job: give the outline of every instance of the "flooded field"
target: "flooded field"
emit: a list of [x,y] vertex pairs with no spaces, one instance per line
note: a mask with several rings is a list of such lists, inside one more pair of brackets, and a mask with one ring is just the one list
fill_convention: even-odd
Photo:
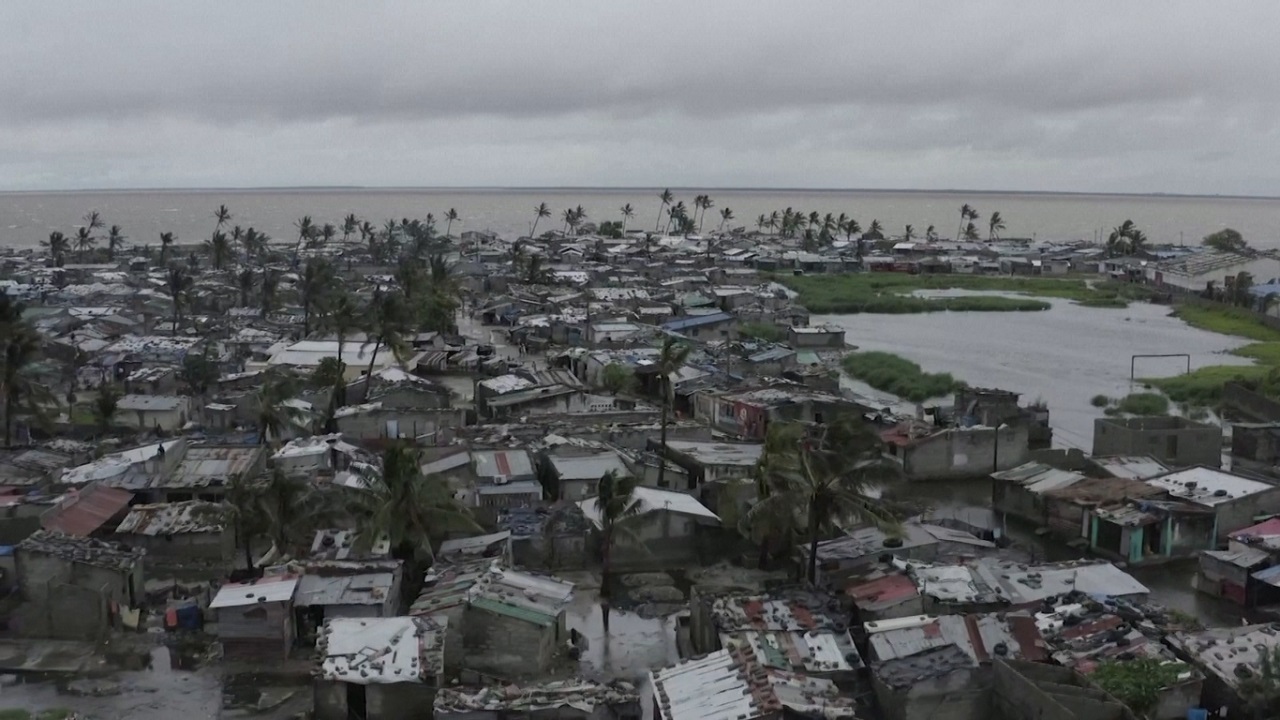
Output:
[[[1138,354],[1189,353],[1192,368],[1220,364],[1249,364],[1248,360],[1225,353],[1248,341],[1193,328],[1171,315],[1169,307],[1138,302],[1125,309],[1086,308],[1067,300],[1049,300],[1053,308],[1045,312],[961,313],[946,312],[909,315],[814,315],[811,324],[831,324],[845,329],[847,342],[859,349],[892,352],[917,363],[928,372],[948,372],[972,386],[995,387],[1022,392],[1024,403],[1043,398],[1050,408],[1055,446],[1091,449],[1093,422],[1103,411],[1090,405],[1090,399],[1099,393],[1114,398],[1142,388],[1130,380],[1131,358]],[[1176,375],[1187,370],[1184,358],[1138,358],[1135,365],[1138,378]]]

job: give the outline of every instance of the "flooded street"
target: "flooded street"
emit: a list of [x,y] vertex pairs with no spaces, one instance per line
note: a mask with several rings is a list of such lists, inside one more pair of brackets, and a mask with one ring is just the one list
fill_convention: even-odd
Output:
[[[1042,398],[1049,406],[1055,446],[1091,449],[1093,420],[1103,415],[1101,409],[1090,406],[1091,397],[1100,394],[1119,398],[1142,387],[1130,381],[1130,364],[1133,354],[1190,354],[1192,369],[1214,364],[1247,364],[1251,361],[1224,352],[1248,341],[1193,328],[1171,316],[1169,307],[1138,302],[1125,309],[1086,308],[1067,300],[1049,300],[1053,308],[1044,312],[946,312],[905,315],[865,314],[812,316],[811,324],[831,324],[845,329],[847,342],[861,350],[887,351],[916,362],[927,372],[947,372],[973,386],[1002,388],[1022,393],[1024,404]],[[1185,358],[1138,358],[1136,370],[1137,377],[1170,376],[1186,371]]]

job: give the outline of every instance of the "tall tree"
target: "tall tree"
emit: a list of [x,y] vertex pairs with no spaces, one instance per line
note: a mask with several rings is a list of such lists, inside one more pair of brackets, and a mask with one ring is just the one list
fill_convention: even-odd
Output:
[[[364,488],[357,501],[359,534],[362,542],[371,543],[382,537],[389,541],[392,556],[405,562],[412,570],[429,564],[434,559],[433,542],[443,540],[452,532],[479,532],[481,528],[472,517],[470,511],[456,500],[445,482],[436,476],[424,476],[420,469],[421,463],[416,449],[404,442],[393,442],[383,452],[381,473],[371,472],[365,477]],[[406,571],[406,577],[414,576],[412,572]]]
[[256,284],[256,276],[254,272],[251,268],[245,267],[238,272],[236,276],[239,295],[239,307],[249,307],[249,299]]
[[913,225],[907,224],[904,229],[903,242],[911,242],[915,238]]
[[166,278],[166,289],[171,299],[173,306],[173,319],[172,334],[176,335],[183,315],[183,310],[189,301],[190,292],[194,284],[191,276],[186,268],[178,264],[174,264],[168,267]]
[[[395,292],[380,290],[376,291],[367,313],[367,333],[373,344],[366,375],[372,376],[379,352],[385,348],[392,352],[398,361],[406,360],[408,353],[408,346],[404,338],[409,329],[408,309],[403,296]],[[364,396],[367,399],[371,384],[366,383]]]
[[335,273],[329,261],[321,257],[310,257],[306,261],[299,279],[298,286],[299,299],[303,312],[303,338],[308,337],[311,333],[313,316],[322,303],[324,297],[330,290],[336,279]]
[[659,389],[661,393],[660,462],[657,480],[658,487],[665,487],[667,437],[671,407],[674,390],[671,380],[672,375],[684,365],[691,352],[690,346],[680,342],[675,338],[668,335],[663,341],[658,360],[658,373],[661,385]]
[[625,235],[627,226],[629,220],[634,217],[635,213],[634,209],[630,203],[626,203],[620,209],[623,218],[622,223],[622,231]]
[[535,220],[531,226],[530,237],[536,237],[536,230],[539,220],[552,216],[552,211],[544,201],[535,208]]
[[118,410],[118,404],[121,394],[114,384],[102,383],[99,387],[92,406],[92,411],[99,433],[106,435]]
[[275,303],[280,280],[280,275],[279,271],[273,268],[268,268],[263,271],[260,283],[260,305],[262,317],[265,317],[270,314],[275,307]]
[[801,426],[798,430],[786,423],[776,423],[768,429],[794,440],[794,450],[777,460],[770,470],[768,495],[748,511],[748,519],[762,515],[784,512],[798,512],[798,525],[804,528],[809,546],[807,576],[810,585],[816,583],[817,547],[823,536],[850,524],[869,523],[891,531],[897,530],[898,521],[877,496],[883,484],[895,482],[900,477],[896,467],[882,456],[879,439],[857,419],[850,416],[843,416],[828,425]]
[[233,216],[225,204],[221,204],[215,210],[213,214],[215,221],[215,233],[221,230],[223,226],[230,222]]
[[172,232],[160,232],[159,237],[161,247],[160,254],[160,263],[167,266],[172,247],[176,240],[176,235]]
[[13,420],[17,414],[28,414],[43,424],[46,419],[45,407],[57,402],[47,385],[36,375],[36,363],[40,356],[41,341],[39,335],[29,323],[21,319],[23,305],[10,301],[6,294],[0,292],[0,348],[3,352],[0,367],[0,395],[3,399],[4,421],[4,439],[6,447],[12,445]]
[[674,196],[669,188],[664,190],[659,194],[660,204],[657,221],[655,224],[655,233],[661,229],[663,212],[674,200]]
[[205,241],[205,246],[215,270],[220,271],[232,260],[233,250],[231,243],[226,233],[219,230],[213,233],[209,240]]
[[278,440],[282,438],[288,425],[302,416],[299,410],[286,402],[294,396],[294,385],[285,377],[272,377],[265,381],[254,395],[251,403],[252,411],[256,421],[259,435],[259,444],[265,446],[273,439]]
[[93,249],[96,244],[96,239],[92,234],[90,229],[85,226],[80,226],[77,230],[74,242],[76,250],[80,260],[83,261],[85,253]]
[[[363,325],[363,310],[349,292],[339,289],[333,297],[331,310],[325,318],[325,325],[334,335],[338,343],[337,361],[343,365],[343,352],[346,341]],[[346,384],[344,380],[334,387],[337,406],[341,407],[346,405]]]
[[964,228],[965,223],[969,220],[970,216],[973,211],[971,206],[966,203],[961,206],[960,211],[960,223],[959,223],[956,236],[957,240],[961,238]]
[[601,558],[601,584],[599,596],[601,602],[604,631],[608,634],[610,613],[609,601],[612,596],[611,574],[614,545],[619,535],[626,532],[623,522],[639,513],[634,493],[639,481],[632,477],[619,477],[616,471],[610,470],[600,478],[597,487],[597,495],[594,500],[595,518],[599,531]]
[[935,226],[931,224],[926,229],[925,237],[928,242],[933,242],[938,240],[938,235]]
[[70,242],[62,232],[56,231],[51,232],[47,241],[42,241],[41,245],[48,249],[50,256],[53,258],[55,266],[61,266],[64,262],[67,255],[70,249]]
[[354,213],[349,213],[344,217],[342,225],[343,243],[346,244],[350,238],[357,230],[360,224],[359,220]]
[[1005,229],[1006,225],[1000,213],[997,211],[991,214],[988,225],[989,229],[989,240],[999,240],[999,233]]
[[1239,232],[1231,228],[1226,228],[1205,236],[1202,241],[1202,245],[1221,252],[1240,253],[1246,252],[1249,248],[1248,244]]
[[459,215],[455,208],[450,208],[446,211],[445,218],[447,222],[446,233],[446,237],[451,237],[451,227],[454,221],[459,220]]
[[123,233],[122,228],[118,225],[112,225],[108,231],[107,240],[107,244],[108,258],[114,262],[116,252],[124,248],[127,238]]
[[969,222],[965,227],[963,233],[964,239],[970,241],[975,241],[980,239],[980,235],[976,225],[972,222]]
[[721,221],[718,229],[723,230],[726,224],[734,219],[734,215],[732,209],[727,206],[720,210]]

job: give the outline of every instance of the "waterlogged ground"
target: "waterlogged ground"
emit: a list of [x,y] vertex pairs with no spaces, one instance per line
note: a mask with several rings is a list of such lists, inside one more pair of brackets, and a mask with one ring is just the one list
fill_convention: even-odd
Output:
[[[1066,300],[1049,299],[1053,308],[1044,312],[1004,313],[952,312],[905,315],[814,315],[811,324],[831,324],[845,329],[847,342],[861,350],[889,351],[919,364],[927,372],[947,372],[973,386],[1002,388],[1023,393],[1024,402],[1042,399],[1049,404],[1056,446],[1091,449],[1093,422],[1103,412],[1089,403],[1093,395],[1122,396],[1143,388],[1130,381],[1130,358],[1136,354],[1190,353],[1192,369],[1208,365],[1247,364],[1251,361],[1224,352],[1244,344],[1248,341],[1193,328],[1172,316],[1167,306],[1135,302],[1125,309],[1085,308]],[[1138,377],[1170,376],[1186,371],[1185,358],[1139,358],[1136,367]]]

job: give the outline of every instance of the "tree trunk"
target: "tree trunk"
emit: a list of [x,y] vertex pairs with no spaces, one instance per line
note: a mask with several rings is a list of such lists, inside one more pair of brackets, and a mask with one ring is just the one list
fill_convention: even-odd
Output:
[[374,365],[383,338],[380,335],[375,342],[375,347],[372,354],[366,375],[366,382],[364,390],[363,399],[367,401],[370,391],[370,383]]
[[11,447],[12,443],[12,423],[13,403],[6,390],[4,405],[5,414],[4,421],[4,438],[6,447]]
[[602,535],[602,564],[600,598],[604,634],[609,634],[610,608],[610,601],[611,587],[609,582],[610,575],[612,532]]
[[807,576],[808,581],[811,586],[816,585],[817,555],[819,540],[819,527],[817,521],[817,514],[815,508],[809,507],[810,517],[809,530],[810,536]]
[[665,489],[665,473],[666,467],[665,458],[665,454],[667,446],[667,431],[669,419],[669,402],[664,390],[660,426],[660,440],[659,467],[657,481],[657,487]]

